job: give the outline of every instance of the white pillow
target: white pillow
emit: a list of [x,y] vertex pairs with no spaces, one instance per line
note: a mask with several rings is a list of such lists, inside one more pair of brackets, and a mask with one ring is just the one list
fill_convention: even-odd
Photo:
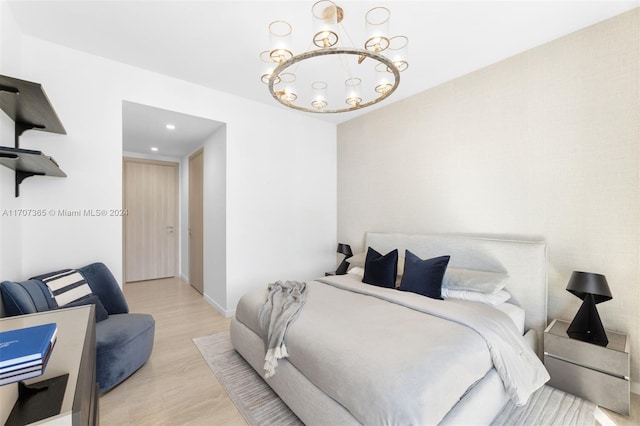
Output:
[[349,269],[347,273],[350,274],[351,274],[358,276],[361,280],[364,276],[364,269],[363,267],[355,266],[350,269]]
[[443,288],[455,290],[465,290],[492,294],[501,290],[507,285],[509,278],[508,274],[504,273],[480,271],[474,270],[451,268],[447,268],[443,280]]
[[449,298],[466,300],[484,303],[495,306],[504,303],[512,297],[506,290],[500,290],[494,293],[484,293],[476,291],[462,290],[456,290],[443,287],[441,291],[442,297],[446,299]]

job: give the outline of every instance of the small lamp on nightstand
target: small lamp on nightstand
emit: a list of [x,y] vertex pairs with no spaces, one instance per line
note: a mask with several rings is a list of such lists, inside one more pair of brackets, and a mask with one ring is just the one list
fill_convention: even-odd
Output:
[[583,300],[583,302],[574,319],[567,330],[567,334],[572,338],[603,346],[608,346],[608,339],[599,315],[596,308],[596,304],[613,299],[605,276],[600,274],[586,272],[574,271],[572,274],[566,289],[573,294]]
[[350,245],[341,243],[339,243],[337,248],[337,252],[342,254],[346,256],[339,265],[336,270],[336,275],[342,275],[346,274],[349,264],[349,263],[345,260],[353,255]]

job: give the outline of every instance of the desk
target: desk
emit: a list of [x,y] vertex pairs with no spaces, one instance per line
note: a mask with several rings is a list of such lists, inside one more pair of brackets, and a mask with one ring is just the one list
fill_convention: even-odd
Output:
[[[66,374],[69,375],[59,414],[40,420],[38,424],[54,423],[58,425],[91,425],[98,424],[98,395],[95,372],[96,353],[95,334],[95,317],[93,305],[78,307],[5,318],[0,319],[0,330],[4,331],[49,323],[56,323],[58,328],[57,341],[43,375],[24,382],[28,385]],[[15,383],[0,387],[0,423],[4,425],[18,397],[18,384]]]

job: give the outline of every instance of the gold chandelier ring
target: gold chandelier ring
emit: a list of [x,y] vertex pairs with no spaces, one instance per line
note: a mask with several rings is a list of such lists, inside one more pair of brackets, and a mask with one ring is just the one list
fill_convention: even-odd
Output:
[[[392,94],[399,85],[400,77],[400,71],[396,65],[389,59],[382,55],[367,50],[354,48],[327,48],[302,53],[294,56],[280,63],[272,72],[268,82],[269,91],[274,99],[286,106],[300,111],[316,113],[336,113],[347,112],[364,108],[375,104],[383,100]],[[394,75],[394,84],[387,90],[386,90],[373,100],[344,108],[334,109],[326,109],[319,110],[293,104],[282,99],[275,91],[274,85],[278,83],[282,72],[295,64],[311,58],[323,56],[326,55],[354,55],[363,59],[370,58],[386,65],[388,70]]]

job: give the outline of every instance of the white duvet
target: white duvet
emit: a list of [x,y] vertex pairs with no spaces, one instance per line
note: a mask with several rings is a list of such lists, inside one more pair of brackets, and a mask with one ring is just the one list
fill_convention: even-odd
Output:
[[[528,346],[507,315],[486,305],[462,300],[436,300],[410,293],[367,285],[350,275],[343,275],[307,283],[307,301],[298,318],[288,329],[286,341],[289,353],[289,362],[325,393],[345,407],[362,424],[437,424],[465,393],[493,367],[498,371],[513,402],[522,405],[533,392],[545,383],[549,377],[541,362]],[[257,334],[261,335],[256,313],[265,299],[265,290],[244,295],[238,306],[235,317]]]

